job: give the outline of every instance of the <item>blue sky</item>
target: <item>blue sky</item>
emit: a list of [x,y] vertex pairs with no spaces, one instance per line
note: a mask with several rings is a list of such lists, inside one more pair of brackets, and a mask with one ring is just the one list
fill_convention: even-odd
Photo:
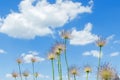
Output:
[[[59,32],[64,29],[69,30],[70,30],[73,37],[68,43],[67,54],[70,66],[74,64],[78,66],[80,66],[81,70],[80,72],[81,74],[79,78],[83,80],[84,80],[84,73],[82,70],[85,64],[89,64],[93,67],[93,71],[90,77],[94,80],[96,71],[97,59],[98,48],[94,43],[98,35],[102,36],[107,39],[107,42],[103,49],[102,63],[106,62],[110,62],[111,65],[115,68],[118,73],[120,72],[120,66],[118,63],[120,55],[120,41],[119,34],[120,36],[119,30],[120,22],[120,1],[118,0],[115,1],[111,0],[97,0],[93,1],[87,0],[66,0],[64,1],[60,0],[56,0],[59,1],[55,3],[55,0],[47,0],[45,3],[45,0],[40,0],[42,1],[36,0],[0,0],[0,54],[0,58],[1,58],[0,62],[1,66],[0,69],[0,80],[10,80],[12,79],[7,76],[6,78],[6,75],[11,73],[13,71],[18,71],[18,67],[16,61],[17,58],[23,55],[24,58],[29,55],[34,55],[29,53],[35,53],[38,58],[39,56],[40,62],[36,64],[36,71],[37,71],[42,75],[41,80],[47,80],[47,75],[50,79],[51,77],[51,66],[50,62],[46,59],[46,55],[47,53],[55,42],[56,41],[61,41],[61,39],[59,35]],[[31,73],[31,64],[29,63],[24,63],[22,68],[23,70],[28,69]],[[64,55],[63,53],[62,58],[63,74],[65,75],[66,70],[65,66]],[[85,55],[86,52],[90,54]],[[57,69],[56,71],[56,77],[57,75]]]

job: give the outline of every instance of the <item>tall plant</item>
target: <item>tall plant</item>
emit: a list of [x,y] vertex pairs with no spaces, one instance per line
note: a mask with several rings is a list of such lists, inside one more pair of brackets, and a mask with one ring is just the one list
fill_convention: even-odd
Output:
[[62,80],[62,68],[61,59],[61,55],[62,51],[66,50],[65,49],[65,45],[62,43],[56,43],[53,47],[53,53],[56,54],[58,62],[58,70],[59,76],[59,80]]
[[[106,41],[106,40],[100,37],[99,37],[97,41],[96,42],[96,43],[99,48],[99,52],[98,63],[98,72],[99,72],[101,61],[102,51],[102,47],[105,45]],[[99,80],[99,74],[97,72],[97,80]]]
[[56,56],[53,52],[51,52],[48,54],[48,58],[51,62],[52,66],[52,70],[53,80],[55,80],[54,71],[54,60]]
[[22,75],[21,66],[22,60],[23,59],[19,58],[16,60],[18,64],[19,72],[21,80],[22,80]]
[[66,31],[64,30],[62,31],[61,32],[61,37],[63,38],[65,46],[64,55],[66,64],[67,72],[68,80],[70,80],[69,69],[69,67],[67,57],[67,50],[66,52],[67,46],[67,40],[71,38],[71,36],[70,31]]

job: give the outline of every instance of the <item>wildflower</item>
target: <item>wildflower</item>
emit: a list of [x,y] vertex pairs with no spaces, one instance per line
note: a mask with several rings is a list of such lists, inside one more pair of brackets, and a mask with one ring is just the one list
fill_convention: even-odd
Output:
[[103,80],[111,80],[114,76],[115,78],[115,72],[113,68],[112,68],[108,65],[105,65],[101,66],[101,67],[99,71],[99,74]]
[[20,58],[19,58],[16,60],[18,64],[21,64],[22,63],[22,59]]
[[[105,39],[99,37],[97,41],[96,42],[97,46],[100,48],[99,52],[98,65],[98,73],[99,71],[101,61],[102,49],[103,46],[105,45],[106,41]],[[97,80],[99,79],[99,74],[97,74]]]
[[84,70],[86,73],[90,73],[92,70],[90,66],[85,66]]
[[32,57],[31,60],[32,63],[36,62],[38,60],[34,57]]
[[33,75],[33,80],[35,80],[34,73],[34,64],[37,60],[35,56],[31,58],[32,65]]
[[28,71],[24,71],[23,74],[24,77],[28,77],[29,76],[29,72]]
[[105,45],[106,41],[105,39],[99,38],[98,39],[96,42],[97,46],[102,47]]
[[88,80],[88,75],[92,70],[90,66],[86,66],[85,65],[84,70],[86,73],[86,80]]
[[12,77],[15,78],[15,80],[17,79],[16,78],[20,75],[16,72],[12,72]]
[[39,75],[38,71],[37,73],[36,71],[34,75],[36,79],[37,80],[37,78]]
[[19,58],[15,61],[17,61],[19,69],[19,72],[21,80],[22,80],[22,76],[21,69],[21,65],[20,64],[22,63],[22,59],[20,58]]
[[50,52],[48,55],[48,59],[51,60],[52,68],[53,80],[54,80],[54,60],[56,56],[54,53]]
[[71,32],[69,31],[62,30],[61,33],[61,37],[64,39],[70,39],[71,37]]
[[61,30],[61,37],[64,39],[64,43],[65,47],[64,54],[65,60],[67,71],[68,80],[70,80],[69,71],[69,67],[67,59],[67,54],[66,56],[67,51],[66,50],[67,44],[67,40],[71,38],[71,33],[72,32],[68,31],[63,30],[62,32]]
[[59,79],[62,80],[62,70],[61,59],[61,55],[62,51],[66,50],[65,49],[65,45],[62,43],[56,43],[53,47],[52,49],[53,53],[57,55],[58,63],[58,67]]
[[76,76],[79,75],[79,68],[75,66],[71,66],[73,67],[69,68],[69,73],[74,76],[74,80],[76,80]]
[[53,51],[56,55],[60,55],[62,52],[63,51],[65,50],[65,45],[62,43],[56,43],[53,47]]
[[48,59],[50,60],[54,60],[56,56],[55,54],[51,52],[51,53],[48,54]]

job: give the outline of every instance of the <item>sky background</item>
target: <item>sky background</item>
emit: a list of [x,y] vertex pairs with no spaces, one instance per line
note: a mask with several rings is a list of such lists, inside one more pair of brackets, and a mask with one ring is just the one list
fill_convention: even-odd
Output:
[[[92,80],[95,80],[96,74],[96,69],[97,65],[98,55],[99,48],[95,45],[95,41],[98,35],[103,37],[107,39],[107,44],[103,47],[102,52],[103,53],[102,60],[102,64],[107,63],[109,62],[116,70],[120,75],[120,63],[119,65],[120,56],[120,22],[120,1],[118,0],[112,1],[114,0],[93,0],[95,1],[86,0],[51,0],[0,0],[0,60],[0,80],[11,80],[10,74],[14,71],[18,71],[18,66],[15,60],[19,57],[23,57],[25,63],[22,64],[22,69],[23,71],[27,69],[31,72],[31,68],[32,68],[31,64],[29,61],[31,57],[32,56],[36,56],[39,60],[39,62],[35,64],[35,71],[38,71],[41,75],[39,78],[42,80],[51,80],[52,75],[51,72],[51,65],[50,61],[46,59],[47,54],[51,47],[55,42],[56,41],[63,41],[60,37],[59,32],[64,29],[66,30],[70,30],[71,31],[72,39],[70,39],[67,43],[67,55],[69,63],[69,66],[73,65],[77,65],[80,69],[80,74],[79,79],[84,80],[85,72],[84,74],[83,67],[87,64],[89,64],[93,69],[93,70],[90,76]],[[63,73],[64,77],[66,74],[66,69],[64,57],[64,54],[62,54],[62,59]],[[55,75],[57,78],[57,62],[55,62],[55,71],[56,69]],[[65,77],[64,80],[66,80]]]

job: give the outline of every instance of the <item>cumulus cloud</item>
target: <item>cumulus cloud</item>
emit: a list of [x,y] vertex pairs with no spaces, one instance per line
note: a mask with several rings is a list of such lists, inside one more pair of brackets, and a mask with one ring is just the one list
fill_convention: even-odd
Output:
[[112,57],[114,57],[119,55],[120,53],[118,52],[114,52],[109,55]]
[[45,60],[45,59],[37,55],[40,53],[33,51],[29,51],[26,55],[26,53],[21,54],[22,57],[24,62],[27,63],[31,63],[31,59],[34,58],[36,59],[36,62],[40,62]]
[[[83,56],[91,56],[99,58],[99,51],[95,50],[90,50],[92,51],[87,51],[83,53]],[[103,53],[101,56],[102,58]]]
[[[53,34],[55,28],[61,27],[69,21],[74,19],[75,18],[80,14],[85,13],[90,13],[92,12],[91,8],[93,3],[91,2],[89,2],[87,6],[83,6],[82,3],[78,2],[73,2],[70,0],[64,0],[66,1],[61,0],[57,0],[56,3],[52,4],[51,4],[46,0],[26,0],[22,0],[19,5],[19,11],[17,12],[13,11],[9,14],[7,16],[2,23],[0,28],[0,32],[8,35],[9,36],[16,38],[31,39],[35,38],[37,36],[45,36],[51,34]],[[34,3],[36,4],[32,4]]]
[[86,27],[82,30],[78,31],[75,29],[72,30],[71,35],[72,37],[70,41],[70,44],[75,45],[85,45],[93,42],[98,39],[98,36],[94,34],[91,33],[92,28],[92,24],[90,23],[88,23],[84,26]]

